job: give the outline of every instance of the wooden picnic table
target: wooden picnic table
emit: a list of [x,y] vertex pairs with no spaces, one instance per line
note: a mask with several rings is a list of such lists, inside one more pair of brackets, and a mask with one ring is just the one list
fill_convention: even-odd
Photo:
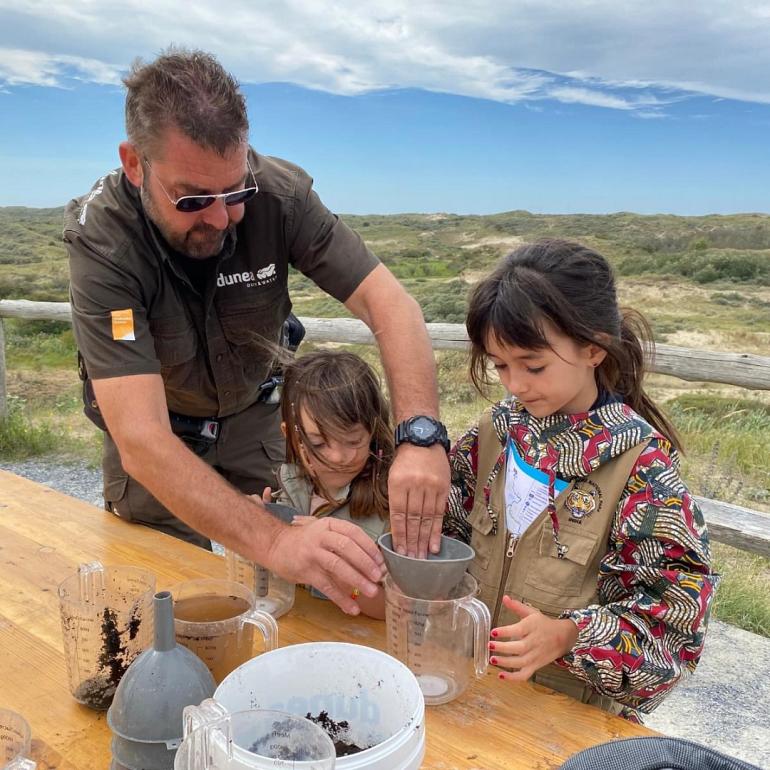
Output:
[[[142,526],[130,525],[95,507],[18,476],[0,470],[0,706],[21,712],[32,727],[34,756],[40,770],[101,770],[110,767],[110,734],[104,714],[79,705],[68,691],[56,587],[82,563],[99,559],[106,565],[130,564],[147,568],[156,573],[158,591],[186,578],[225,577],[225,563],[221,557]],[[423,770],[544,770],[558,767],[568,756],[587,747],[613,739],[655,734],[649,730],[536,685],[502,683],[491,668],[484,678],[474,681],[464,695],[447,705],[426,708],[427,749]],[[279,645],[321,640],[344,641],[385,649],[384,623],[345,615],[329,602],[314,599],[300,588],[294,610],[279,619]]]

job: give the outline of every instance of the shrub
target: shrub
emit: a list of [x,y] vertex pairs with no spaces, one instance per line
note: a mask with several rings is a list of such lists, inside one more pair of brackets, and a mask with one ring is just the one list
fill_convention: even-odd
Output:
[[54,430],[47,424],[35,425],[28,417],[25,412],[25,402],[17,397],[9,396],[7,404],[7,414],[5,418],[0,420],[0,457],[11,459],[18,459],[46,453],[55,449],[59,438]]
[[767,251],[727,249],[709,249],[703,251],[679,253],[634,254],[622,257],[616,264],[617,272],[622,275],[640,275],[644,274],[679,275],[692,279],[700,283],[710,283],[718,280],[765,285],[770,285],[770,256]]

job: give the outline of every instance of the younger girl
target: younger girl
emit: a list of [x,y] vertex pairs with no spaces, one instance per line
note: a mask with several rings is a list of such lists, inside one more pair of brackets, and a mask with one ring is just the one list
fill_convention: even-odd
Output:
[[[365,361],[352,353],[323,351],[309,354],[297,359],[286,368],[281,402],[283,431],[287,441],[287,462],[280,467],[278,501],[291,506],[302,515],[315,517],[330,516],[349,520],[358,525],[375,541],[388,527],[387,474],[395,451],[388,404],[381,391],[377,376]],[[373,617],[384,618],[384,594],[381,589],[375,598],[357,596],[362,612]],[[302,524],[302,518],[296,517],[294,524]]]
[[683,674],[693,671],[701,655],[710,604],[718,579],[711,570],[706,523],[678,474],[678,438],[670,423],[642,390],[644,359],[641,341],[649,331],[640,315],[619,311],[612,271],[603,256],[579,244],[547,239],[515,250],[472,291],[466,323],[471,343],[471,377],[480,391],[491,363],[511,397],[491,407],[451,451],[452,486],[444,531],[472,544],[477,554],[471,570],[480,583],[481,597],[492,613],[491,662],[503,669],[499,678],[517,681],[530,679],[632,719],[654,709]]

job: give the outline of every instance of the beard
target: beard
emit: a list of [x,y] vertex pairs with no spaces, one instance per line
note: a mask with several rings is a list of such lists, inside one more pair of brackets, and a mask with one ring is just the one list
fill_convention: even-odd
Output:
[[176,252],[192,259],[205,259],[215,256],[220,253],[227,237],[234,229],[234,224],[222,231],[204,223],[198,223],[188,230],[183,232],[176,232],[168,222],[163,219],[149,190],[142,184],[140,191],[140,199],[148,217],[156,227],[169,246]]

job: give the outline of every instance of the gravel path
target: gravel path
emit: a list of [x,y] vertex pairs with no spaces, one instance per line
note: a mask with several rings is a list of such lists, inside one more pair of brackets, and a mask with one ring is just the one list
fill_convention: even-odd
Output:
[[[665,734],[695,740],[765,769],[770,770],[770,686],[767,679],[770,668],[770,639],[756,635],[714,620],[710,627],[704,655],[695,675],[676,688],[668,699],[645,721],[648,726]],[[103,505],[100,469],[75,462],[63,464],[46,458],[13,462],[0,461],[0,468],[31,479],[100,507]]]
[[41,458],[37,458],[14,462],[0,460],[0,469],[12,472],[40,483],[44,484],[68,495],[85,501],[101,508],[104,504],[102,490],[102,475],[101,468],[92,468],[82,462],[60,463],[53,459]]

